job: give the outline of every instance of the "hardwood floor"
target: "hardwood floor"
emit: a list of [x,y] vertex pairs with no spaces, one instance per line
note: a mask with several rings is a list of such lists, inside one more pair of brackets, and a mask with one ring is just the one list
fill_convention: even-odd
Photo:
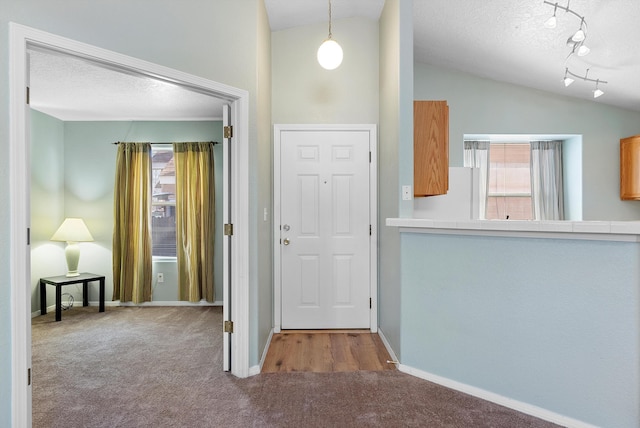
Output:
[[397,369],[393,363],[388,362],[391,358],[378,335],[365,330],[345,331],[298,331],[290,330],[273,335],[262,370],[263,373],[276,372],[294,372],[298,371],[319,372],[343,372],[363,370],[373,371],[390,370]]

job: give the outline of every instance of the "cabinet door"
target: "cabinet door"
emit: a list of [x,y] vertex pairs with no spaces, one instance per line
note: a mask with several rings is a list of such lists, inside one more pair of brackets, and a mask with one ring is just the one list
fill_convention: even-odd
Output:
[[621,200],[640,200],[640,135],[626,138],[620,140],[620,196]]
[[414,197],[420,197],[447,194],[448,188],[449,156],[448,139],[449,135],[448,116],[448,107],[446,101],[414,101]]

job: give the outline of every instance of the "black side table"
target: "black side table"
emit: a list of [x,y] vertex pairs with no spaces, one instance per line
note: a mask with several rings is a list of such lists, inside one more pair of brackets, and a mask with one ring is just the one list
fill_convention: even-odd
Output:
[[94,281],[99,281],[99,312],[105,312],[105,276],[98,275],[90,273],[81,273],[77,276],[71,277],[64,276],[66,275],[41,278],[39,282],[40,286],[40,297],[41,315],[47,314],[46,295],[46,283],[56,287],[56,313],[55,320],[60,322],[62,313],[61,306],[62,293],[61,290],[62,286],[66,285],[83,283],[83,306],[88,306],[88,283]]

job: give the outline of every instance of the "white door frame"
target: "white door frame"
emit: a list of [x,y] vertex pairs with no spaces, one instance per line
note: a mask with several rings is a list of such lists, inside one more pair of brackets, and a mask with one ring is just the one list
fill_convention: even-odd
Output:
[[249,136],[248,127],[249,96],[248,92],[183,72],[14,23],[9,23],[9,103],[10,125],[9,144],[10,216],[11,342],[12,389],[11,393],[12,427],[31,427],[31,395],[32,389],[28,382],[28,373],[31,368],[31,282],[29,266],[30,246],[28,242],[30,189],[29,121],[27,112],[26,93],[28,73],[27,50],[30,43],[88,58],[119,69],[128,70],[154,78],[171,82],[175,84],[229,101],[232,111],[232,124],[234,128],[234,143],[231,148],[232,176],[231,208],[234,227],[234,243],[231,256],[231,274],[234,284],[231,293],[231,312],[234,323],[234,337],[232,348],[231,372],[238,377],[247,377],[249,373],[249,195]]
[[273,177],[274,187],[273,191],[274,197],[273,206],[274,214],[273,218],[274,254],[274,332],[278,334],[281,330],[281,301],[282,289],[281,278],[280,233],[281,201],[280,184],[281,164],[280,160],[281,146],[280,134],[284,131],[365,131],[369,132],[371,160],[369,168],[370,192],[370,204],[369,209],[371,226],[370,247],[370,293],[371,299],[370,326],[371,332],[376,333],[378,325],[378,309],[377,300],[378,294],[377,253],[377,129],[375,124],[275,124],[274,129],[274,158]]

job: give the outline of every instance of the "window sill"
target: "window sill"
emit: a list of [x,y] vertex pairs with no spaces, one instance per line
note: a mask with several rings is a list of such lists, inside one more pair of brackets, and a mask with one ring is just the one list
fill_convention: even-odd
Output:
[[640,242],[640,221],[534,221],[512,220],[439,220],[411,218],[387,218],[386,226],[399,227],[401,233],[427,233],[490,236],[562,239],[600,240],[610,241]]
[[155,263],[175,262],[177,261],[177,257],[163,256],[153,256],[151,260]]

